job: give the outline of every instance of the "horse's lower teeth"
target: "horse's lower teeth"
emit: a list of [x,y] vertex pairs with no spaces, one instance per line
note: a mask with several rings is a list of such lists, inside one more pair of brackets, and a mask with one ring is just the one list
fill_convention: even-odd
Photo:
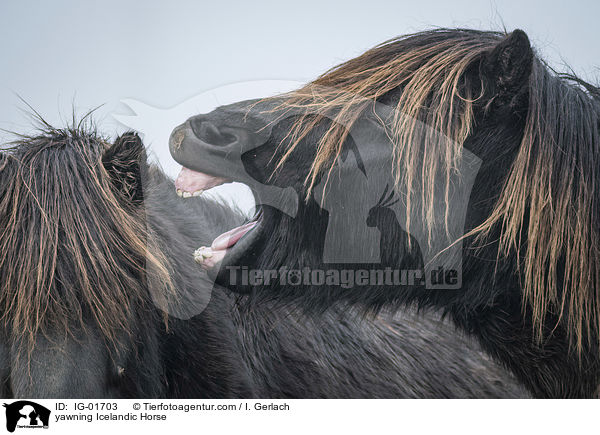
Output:
[[207,247],[199,247],[194,253],[194,259],[197,263],[202,264],[205,259],[210,258],[214,255],[213,254],[211,248]]
[[204,192],[204,190],[199,190],[192,193],[188,192],[189,191],[184,191],[180,189],[177,189],[176,192],[178,196],[184,198],[197,197],[203,194]]

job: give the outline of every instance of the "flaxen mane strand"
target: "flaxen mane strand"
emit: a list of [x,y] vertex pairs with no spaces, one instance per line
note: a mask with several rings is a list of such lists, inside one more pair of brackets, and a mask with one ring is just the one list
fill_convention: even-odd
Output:
[[[496,205],[488,218],[467,235],[482,239],[495,228],[501,228],[499,256],[516,252],[522,263],[523,299],[532,307],[534,324],[539,338],[548,312],[555,313],[566,327],[579,352],[586,340],[595,340],[600,330],[600,307],[597,287],[600,281],[598,226],[598,156],[600,152],[598,89],[577,78],[554,74],[541,60],[534,57],[528,86],[529,104],[523,138]],[[330,171],[349,133],[348,128],[376,102],[382,100],[393,91],[399,92],[394,114],[387,122],[394,145],[394,170],[397,187],[406,192],[423,192],[416,202],[422,204],[425,224],[430,228],[434,223],[433,197],[436,185],[445,185],[447,195],[450,177],[458,168],[465,140],[473,130],[475,105],[485,93],[485,83],[478,70],[483,57],[492,51],[506,35],[500,33],[443,29],[410,35],[386,42],[334,68],[299,90],[286,94],[277,109],[300,114],[286,138],[290,144],[279,164],[283,163],[302,140],[324,119],[333,120],[329,128],[317,143],[317,153],[306,181],[309,195],[320,173]],[[406,196],[407,226],[415,199],[413,193]],[[519,239],[526,235],[526,244]],[[445,137],[446,145],[439,143]]]
[[23,335],[23,343],[32,348],[37,336],[51,332],[68,334],[73,328],[83,328],[94,323],[109,342],[131,333],[137,314],[148,305],[147,281],[152,279],[168,288],[172,285],[166,260],[149,246],[142,210],[127,207],[112,184],[107,171],[99,159],[110,144],[82,126],[56,130],[48,126],[36,137],[23,137],[14,143],[12,150],[5,152],[0,163],[0,253],[0,273],[3,279],[0,294],[1,319],[3,327]]

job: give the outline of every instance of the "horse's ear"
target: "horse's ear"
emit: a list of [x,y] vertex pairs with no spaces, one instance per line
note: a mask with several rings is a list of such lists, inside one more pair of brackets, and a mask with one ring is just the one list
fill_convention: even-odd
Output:
[[534,54],[528,37],[524,31],[517,29],[500,41],[496,47],[483,58],[481,71],[491,88],[493,106],[519,112],[528,106],[527,98],[529,86],[529,79],[532,73]]
[[140,137],[135,132],[127,132],[119,137],[111,147],[105,151],[102,157],[102,162],[112,181],[116,189],[128,200],[136,204],[143,202],[142,169],[146,162],[146,155],[144,146]]

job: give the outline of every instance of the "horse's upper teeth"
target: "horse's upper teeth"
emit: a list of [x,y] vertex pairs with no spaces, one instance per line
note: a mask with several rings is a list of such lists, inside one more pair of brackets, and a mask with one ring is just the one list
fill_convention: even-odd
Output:
[[188,198],[192,196],[192,194],[191,193],[186,191],[187,192],[183,192],[183,198]]
[[176,192],[179,197],[183,197],[183,191],[179,189],[178,188]]
[[194,192],[193,192],[192,196],[197,197],[201,195],[203,195],[201,194],[205,191],[201,190],[199,190]]

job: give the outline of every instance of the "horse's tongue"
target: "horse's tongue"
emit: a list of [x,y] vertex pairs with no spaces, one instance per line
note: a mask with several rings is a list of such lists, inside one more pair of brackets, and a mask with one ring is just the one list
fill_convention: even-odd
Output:
[[214,250],[224,250],[229,248],[234,245],[249,231],[258,223],[254,221],[241,226],[237,227],[222,234],[217,237],[212,243],[211,248]]
[[227,182],[227,179],[206,174],[183,167],[175,182],[176,189],[181,191],[193,193],[199,191],[207,190]]

